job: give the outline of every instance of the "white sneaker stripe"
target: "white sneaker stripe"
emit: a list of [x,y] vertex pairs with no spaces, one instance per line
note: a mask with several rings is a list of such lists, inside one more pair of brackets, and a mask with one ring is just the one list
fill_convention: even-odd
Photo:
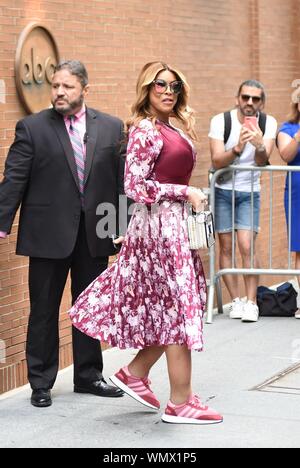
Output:
[[181,417],[194,417],[196,410],[192,408],[188,407],[185,407],[185,408],[177,414]]
[[134,399],[144,405],[153,409],[158,410],[159,408],[150,403],[149,403],[142,398],[132,389],[121,380],[115,375],[114,375],[110,377],[110,380],[118,387]]

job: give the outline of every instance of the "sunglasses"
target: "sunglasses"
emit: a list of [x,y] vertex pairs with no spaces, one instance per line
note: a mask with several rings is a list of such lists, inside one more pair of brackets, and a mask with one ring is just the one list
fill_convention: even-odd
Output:
[[245,94],[242,94],[241,97],[242,100],[246,102],[248,102],[251,98],[254,104],[258,104],[261,101],[262,97],[257,96],[253,96]]
[[159,94],[162,94],[166,92],[169,87],[170,91],[174,94],[178,94],[182,91],[183,83],[182,81],[176,80],[169,83],[168,84],[165,80],[159,79],[153,81],[155,91]]

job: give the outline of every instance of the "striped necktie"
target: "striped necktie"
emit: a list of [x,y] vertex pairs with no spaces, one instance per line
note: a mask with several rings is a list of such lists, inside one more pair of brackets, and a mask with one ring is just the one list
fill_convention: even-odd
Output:
[[69,132],[70,138],[74,153],[75,161],[77,169],[78,176],[79,182],[79,187],[82,197],[84,193],[84,182],[85,160],[85,154],[79,131],[75,126],[76,116],[72,115],[69,117],[70,123]]

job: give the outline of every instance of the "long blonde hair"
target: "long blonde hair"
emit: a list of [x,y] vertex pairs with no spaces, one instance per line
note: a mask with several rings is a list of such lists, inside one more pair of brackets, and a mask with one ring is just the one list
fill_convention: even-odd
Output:
[[182,123],[187,133],[193,140],[197,140],[197,136],[194,129],[195,124],[194,111],[187,104],[189,93],[189,86],[184,75],[179,71],[164,63],[156,61],[148,63],[143,67],[137,80],[136,91],[137,98],[131,108],[132,116],[126,121],[127,132],[131,126],[138,127],[140,121],[146,118],[150,118],[155,126],[156,117],[152,114],[150,109],[149,94],[152,83],[160,72],[166,70],[172,72],[176,77],[176,79],[183,82],[182,92],[179,95],[171,117],[174,117]]
[[298,124],[300,120],[300,114],[298,106],[298,102],[296,103],[292,102],[291,105],[290,112],[287,118],[290,123],[296,123]]

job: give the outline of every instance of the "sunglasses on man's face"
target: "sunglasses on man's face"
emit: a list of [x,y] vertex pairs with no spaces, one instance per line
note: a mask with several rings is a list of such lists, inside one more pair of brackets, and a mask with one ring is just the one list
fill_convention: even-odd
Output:
[[162,94],[166,92],[168,87],[173,94],[178,94],[182,91],[183,83],[182,81],[176,80],[169,83],[168,84],[165,80],[159,79],[153,81],[155,91],[159,94]]
[[243,94],[242,93],[241,98],[244,102],[248,102],[251,98],[254,104],[258,104],[261,100],[262,98],[259,96],[253,96],[245,94]]

